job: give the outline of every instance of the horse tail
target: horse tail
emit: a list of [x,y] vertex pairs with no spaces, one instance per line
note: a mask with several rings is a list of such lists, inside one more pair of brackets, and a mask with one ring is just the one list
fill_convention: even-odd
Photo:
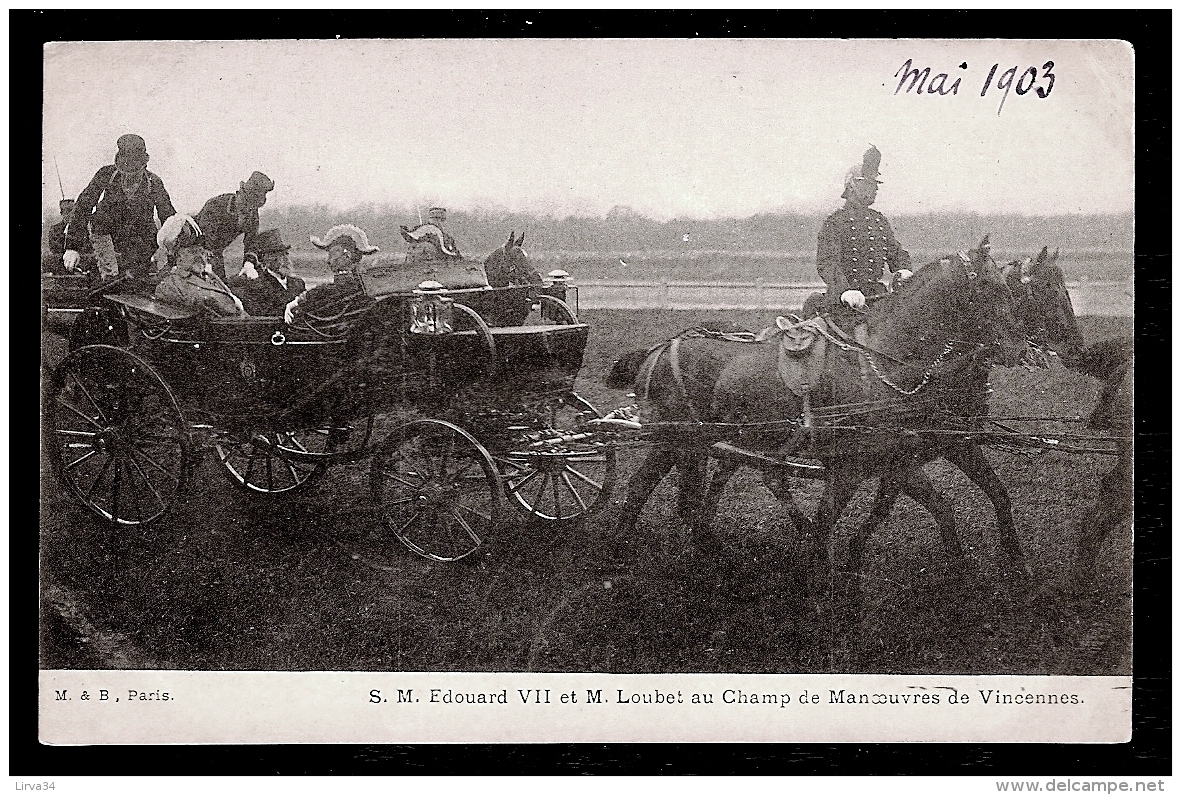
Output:
[[626,353],[621,357],[613,362],[608,372],[604,378],[604,385],[610,388],[619,389],[629,388],[635,384],[641,368],[651,352],[651,349],[637,349]]

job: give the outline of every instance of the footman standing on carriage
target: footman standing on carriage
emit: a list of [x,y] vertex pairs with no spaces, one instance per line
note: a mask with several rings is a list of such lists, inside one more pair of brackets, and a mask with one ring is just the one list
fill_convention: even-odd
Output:
[[127,133],[118,139],[115,164],[101,167],[78,197],[72,222],[67,227],[63,263],[68,272],[77,268],[89,234],[102,279],[118,277],[121,270],[134,280],[145,281],[153,273],[152,256],[156,251],[157,217],[161,224],[176,213],[162,179],[146,169],[149,158],[143,137]]
[[259,209],[266,204],[267,193],[274,189],[276,183],[260,171],[254,171],[246,182],[241,182],[238,192],[222,194],[209,199],[194,218],[202,231],[209,251],[214,272],[224,281],[226,277],[224,251],[239,235],[243,235],[244,257],[243,270],[247,270],[245,263],[251,261],[247,255],[259,256],[257,240],[259,225]]
[[823,223],[818,237],[817,270],[827,286],[828,304],[840,303],[850,308],[859,309],[864,307],[866,297],[884,294],[887,290],[882,280],[886,272],[897,274],[903,279],[909,276],[910,255],[899,244],[886,218],[870,206],[875,201],[879,183],[881,153],[872,144],[864,155],[862,164],[849,170],[844,181],[845,206],[828,216]]

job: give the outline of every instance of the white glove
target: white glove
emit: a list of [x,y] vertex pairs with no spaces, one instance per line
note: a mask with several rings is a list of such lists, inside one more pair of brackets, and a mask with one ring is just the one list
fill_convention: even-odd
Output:
[[894,275],[898,280],[903,281],[907,280],[913,276],[913,273],[910,269],[902,268],[895,272]]
[[258,279],[259,275],[255,268],[254,263],[249,260],[245,260],[238,274],[239,277],[244,277],[250,280]]
[[75,271],[80,260],[80,255],[78,251],[72,250],[66,250],[63,254],[63,264],[67,272],[71,272]]
[[239,312],[244,315],[246,314],[242,303],[240,299],[236,296],[231,293],[234,303]]
[[858,309],[864,308],[865,304],[865,295],[860,291],[855,289],[851,289],[843,292],[840,297],[840,301],[848,307]]
[[285,306],[284,317],[284,322],[291,325],[294,321],[294,312],[301,301],[302,295],[294,299]]

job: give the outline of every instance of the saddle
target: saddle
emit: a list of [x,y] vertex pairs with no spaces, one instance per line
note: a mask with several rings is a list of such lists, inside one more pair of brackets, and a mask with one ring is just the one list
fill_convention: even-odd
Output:
[[777,370],[783,383],[796,397],[803,397],[818,385],[826,370],[825,363],[828,343],[829,321],[820,316],[801,321],[794,316],[786,317],[777,317],[775,326],[761,331],[757,338],[761,342],[778,342]]

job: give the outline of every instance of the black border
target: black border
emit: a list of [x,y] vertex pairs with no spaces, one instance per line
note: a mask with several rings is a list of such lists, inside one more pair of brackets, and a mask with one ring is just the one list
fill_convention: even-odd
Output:
[[[10,575],[10,774],[39,779],[54,775],[133,775],[552,774],[965,775],[1006,776],[1107,774],[1144,776],[1171,775],[1171,600],[1160,596],[1171,593],[1171,388],[1158,381],[1150,391],[1141,390],[1137,429],[1133,735],[1131,743],[1111,745],[916,744],[779,745],[775,744],[642,745],[154,746],[54,747],[37,743],[37,541],[27,522],[12,523]],[[1170,362],[1171,340],[1171,11],[1098,12],[1090,11],[787,12],[653,11],[619,12],[502,11],[362,12],[176,12],[10,11],[10,199],[13,240],[34,239],[41,226],[40,196],[22,195],[42,180],[37,159],[42,92],[42,44],[56,40],[276,38],[373,38],[385,36],[478,37],[842,37],[1099,38],[1128,40],[1136,50],[1137,173],[1136,344]],[[10,372],[33,372],[31,348],[10,348]],[[11,478],[9,495],[21,494],[34,469],[25,466]],[[30,389],[12,402],[24,416],[36,416]],[[22,308],[9,330],[33,315]],[[13,437],[35,431],[23,422]],[[13,283],[12,294],[31,295]],[[19,452],[34,447],[23,443],[11,447]]]

